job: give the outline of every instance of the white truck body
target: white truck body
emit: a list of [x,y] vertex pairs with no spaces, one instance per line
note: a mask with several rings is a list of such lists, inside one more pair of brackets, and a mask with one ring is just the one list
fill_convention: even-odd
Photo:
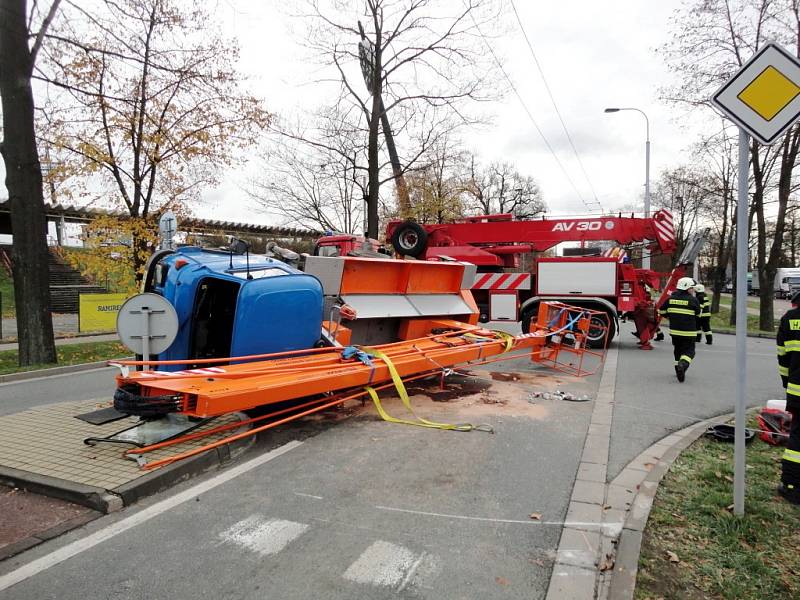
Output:
[[595,262],[587,261],[565,261],[551,262],[539,262],[536,282],[537,294],[542,295],[606,296],[616,296],[617,278],[617,263],[612,261]]
[[[791,294],[792,288],[800,288],[800,268],[778,268],[773,283],[773,289],[777,297],[785,298]],[[760,281],[757,272],[748,273],[749,293],[756,295],[760,292]]]
[[774,288],[780,297],[788,297],[790,294],[793,288],[800,288],[800,268],[778,268],[776,274],[774,284]]

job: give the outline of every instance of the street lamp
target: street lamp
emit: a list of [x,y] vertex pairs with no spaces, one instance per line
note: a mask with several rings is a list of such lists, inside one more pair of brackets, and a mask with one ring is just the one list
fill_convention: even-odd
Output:
[[[621,111],[634,111],[638,112],[644,116],[646,123],[646,170],[645,193],[645,203],[644,207],[645,217],[650,217],[650,147],[649,120],[645,112],[637,108],[629,107],[623,108],[605,108],[604,113],[613,113]],[[643,269],[650,269],[650,254],[643,255],[642,262]]]

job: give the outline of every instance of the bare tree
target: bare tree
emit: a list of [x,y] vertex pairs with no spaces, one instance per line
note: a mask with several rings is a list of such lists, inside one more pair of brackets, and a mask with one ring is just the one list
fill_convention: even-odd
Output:
[[19,344],[18,359],[20,365],[56,362],[50,303],[47,244],[41,169],[34,126],[34,102],[31,81],[38,54],[41,50],[48,28],[58,9],[59,0],[54,0],[43,17],[38,31],[31,31],[30,24],[39,14],[28,15],[27,0],[0,0],[0,94],[3,116],[3,138],[0,146],[6,173],[6,183],[11,211],[13,276]]
[[302,122],[290,128],[279,122],[273,126],[283,134],[273,138],[262,160],[258,175],[252,178],[246,189],[247,194],[269,212],[281,216],[286,224],[347,233],[354,233],[363,227],[366,170],[365,163],[366,152],[360,132],[351,131],[348,117],[335,109],[319,111],[312,123]]
[[[671,68],[680,75],[681,84],[665,93],[667,99],[697,109],[710,108],[708,97],[768,40],[774,40],[800,54],[800,9],[796,0],[696,0],[684,6],[674,17],[674,38],[663,50]],[[785,226],[787,204],[793,188],[793,173],[800,151],[800,127],[794,125],[777,145],[766,147],[753,140],[750,145],[752,206],[757,230],[756,261],[760,287],[760,329],[772,330],[774,323],[773,305],[774,291],[773,282],[780,258]],[[767,203],[770,196],[774,197],[775,228],[770,235],[767,231]]]
[[713,229],[713,241],[711,253],[712,265],[710,276],[713,292],[711,306],[711,312],[715,313],[719,311],[720,296],[725,286],[727,269],[730,263],[733,246],[734,224],[736,207],[735,186],[737,171],[737,158],[735,138],[729,128],[723,126],[722,131],[698,144],[695,153],[700,163],[709,176],[708,201],[704,203],[702,210],[704,218]]
[[673,260],[678,259],[690,236],[698,227],[701,221],[705,205],[710,194],[710,181],[707,173],[694,167],[680,166],[672,169],[665,170],[656,182],[654,187],[653,200],[655,206],[668,209],[673,215],[675,227],[676,244],[677,248],[673,255]]
[[410,214],[397,216],[406,217],[410,216],[422,223],[444,223],[463,217],[465,212],[464,197],[469,185],[465,170],[467,154],[456,140],[445,136],[431,148],[421,159],[421,166],[408,176],[408,184],[411,204]]
[[[380,132],[387,129],[382,122],[389,123],[398,141],[408,141],[407,148],[398,143],[399,164],[392,169],[391,180],[403,174],[448,130],[454,116],[463,124],[476,121],[478,117],[469,115],[469,104],[496,96],[497,86],[490,86],[490,66],[478,36],[478,26],[493,20],[488,0],[466,0],[459,6],[440,0],[306,0],[302,14],[312,26],[307,36],[307,45],[329,71],[340,96],[358,109],[360,122],[366,133],[368,236],[378,236],[378,213],[382,169],[387,163],[380,155]],[[366,39],[361,44],[359,15],[362,21]]]
[[475,154],[471,154],[469,160],[469,183],[466,190],[470,200],[470,208],[482,214],[510,213],[521,219],[530,219],[540,215],[546,211],[546,205],[543,200],[541,189],[533,177],[521,174],[514,165],[508,162],[494,162],[485,167],[480,164]]
[[[253,145],[260,130],[267,125],[269,117],[259,101],[242,90],[242,78],[233,68],[239,52],[235,44],[219,36],[207,11],[172,0],[121,0],[101,2],[90,10],[71,2],[59,25],[50,33],[42,77],[60,91],[44,134],[49,148],[58,154],[63,176],[77,183],[91,178],[92,184],[113,192],[114,201],[127,207],[131,218],[147,220],[155,210],[172,205],[184,205],[197,197],[201,189],[216,183],[224,168],[240,161],[239,150]],[[138,278],[149,250],[143,246],[134,253]]]

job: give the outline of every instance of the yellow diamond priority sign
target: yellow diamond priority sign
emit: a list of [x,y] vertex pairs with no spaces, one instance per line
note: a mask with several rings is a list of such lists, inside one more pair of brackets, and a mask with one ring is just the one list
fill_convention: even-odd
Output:
[[711,102],[737,124],[762,143],[768,145],[777,141],[781,136],[800,116],[800,61],[777,44],[771,43],[761,48],[734,76],[713,95]]

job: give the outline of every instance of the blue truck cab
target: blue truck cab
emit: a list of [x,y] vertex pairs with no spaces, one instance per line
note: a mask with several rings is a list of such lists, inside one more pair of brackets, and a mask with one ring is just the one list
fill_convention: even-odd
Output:
[[148,264],[145,279],[145,291],[159,294],[171,302],[178,315],[179,327],[176,339],[167,350],[158,356],[158,360],[186,360],[184,364],[159,368],[163,370],[179,370],[193,365],[192,359],[219,358],[305,349],[313,347],[320,340],[323,306],[322,285],[318,279],[277,260],[258,255],[245,256],[186,245],[174,251],[166,250],[155,253]]

